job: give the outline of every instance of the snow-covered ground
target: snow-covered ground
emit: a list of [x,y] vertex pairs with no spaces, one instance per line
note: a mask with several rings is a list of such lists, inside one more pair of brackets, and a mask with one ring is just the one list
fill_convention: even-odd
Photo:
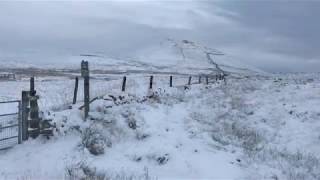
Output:
[[[44,108],[44,117],[53,119],[57,126],[57,130],[54,137],[49,140],[41,137],[35,140],[30,140],[5,151],[0,151],[0,179],[14,179],[18,178],[33,179],[79,179],[83,177],[90,179],[105,177],[111,177],[115,179],[231,179],[320,179],[320,113],[319,109],[320,101],[320,74],[277,74],[267,77],[252,76],[239,79],[228,79],[227,84],[222,83],[194,85],[189,89],[182,87],[169,89],[167,76],[159,81],[153,93],[148,90],[148,78],[132,78],[127,93],[119,93],[121,81],[115,81],[114,85],[106,87],[106,91],[101,90],[105,95],[104,99],[97,100],[91,105],[90,120],[83,122],[83,113],[77,109],[81,102],[75,105],[73,109],[63,110]],[[61,89],[66,80],[62,80],[61,84],[51,84],[45,88]],[[182,77],[178,83],[184,84],[188,80]],[[114,102],[108,95],[113,95],[118,99]],[[25,82],[21,82],[21,87],[25,87]],[[8,92],[8,97],[13,90]],[[118,96],[124,96],[119,100]]]

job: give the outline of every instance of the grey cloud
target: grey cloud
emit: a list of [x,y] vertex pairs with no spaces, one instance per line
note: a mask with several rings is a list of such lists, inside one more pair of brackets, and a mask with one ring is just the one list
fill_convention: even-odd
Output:
[[[320,24],[316,22],[320,16],[320,1],[280,1],[270,0],[268,1],[230,1],[222,2],[218,5],[228,10],[235,12],[236,15],[229,17],[241,23],[245,26],[255,29],[267,32],[267,36],[274,37],[276,41],[269,46],[265,47],[265,49],[275,53],[294,55],[306,60],[315,58],[319,59],[320,55],[318,50],[320,47],[320,38],[319,34],[320,28]],[[279,41],[276,40],[278,37]]]
[[59,55],[78,54],[88,52],[102,52],[111,56],[128,57],[135,57],[145,49],[157,45],[166,38],[189,39],[221,50],[234,59],[256,66],[268,71],[317,71],[319,67],[319,38],[318,34],[320,26],[316,21],[320,14],[320,3],[314,2],[280,2],[271,0],[262,2],[254,1],[167,1],[160,2],[156,1],[139,1],[131,2],[127,1],[83,2],[0,2],[0,21],[1,25],[0,32],[0,46],[1,60],[5,57],[15,57],[39,62],[47,62],[42,58],[30,58],[32,53],[39,54],[45,56],[58,54]]

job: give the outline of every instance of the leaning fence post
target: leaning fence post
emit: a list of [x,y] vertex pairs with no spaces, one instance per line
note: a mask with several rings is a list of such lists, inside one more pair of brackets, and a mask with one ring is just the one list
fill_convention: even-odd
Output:
[[188,85],[191,85],[192,76],[189,76]]
[[150,76],[150,80],[149,89],[152,89],[153,83],[153,76]]
[[29,92],[27,91],[22,91],[22,95],[21,110],[21,127],[22,127],[21,129],[22,141],[24,141],[28,139],[28,116],[29,108],[28,110],[29,102],[29,98],[28,100]]
[[125,92],[126,86],[126,76],[123,77],[122,88],[122,92]]
[[173,78],[174,77],[170,76],[170,87],[174,86],[173,85]]
[[84,61],[84,59],[81,63],[81,74],[84,79],[84,114],[85,120],[86,120],[89,114],[90,104],[89,106],[90,102],[90,85],[89,78],[90,80],[89,73],[89,68],[88,61]]
[[73,104],[76,104],[77,100],[78,88],[78,77],[76,77],[75,80],[74,94],[73,100]]

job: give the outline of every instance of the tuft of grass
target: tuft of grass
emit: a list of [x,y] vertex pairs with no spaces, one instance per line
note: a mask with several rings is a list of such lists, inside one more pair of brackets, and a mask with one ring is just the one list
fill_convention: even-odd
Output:
[[65,179],[68,180],[153,180],[157,179],[150,176],[147,168],[145,168],[143,173],[141,174],[131,174],[123,171],[121,172],[114,172],[114,173],[106,171],[100,171],[95,168],[91,167],[85,162],[80,162],[67,167],[66,166]]
[[254,163],[262,163],[266,165],[270,168],[275,170],[270,170],[274,177],[283,179],[298,180],[318,180],[320,176],[320,159],[313,155],[314,154],[305,153],[298,151],[293,153],[286,150],[285,149],[279,150],[275,148],[268,148],[261,151],[252,151],[251,153],[247,153],[247,159],[249,164]]

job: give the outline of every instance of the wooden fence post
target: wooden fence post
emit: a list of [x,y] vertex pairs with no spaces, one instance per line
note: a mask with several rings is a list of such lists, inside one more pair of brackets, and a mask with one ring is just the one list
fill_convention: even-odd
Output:
[[189,76],[188,85],[191,85],[192,76]]
[[124,76],[123,79],[122,88],[122,92],[125,92],[126,86],[126,76]]
[[89,76],[85,76],[87,77],[84,77],[84,95],[85,111],[85,119],[87,118],[89,113],[90,107],[89,103],[90,99],[90,89],[89,91],[90,87]]
[[150,76],[150,80],[149,89],[152,89],[153,83],[153,76]]
[[90,108],[90,85],[89,66],[88,61],[84,61],[84,59],[81,63],[81,74],[84,79],[84,113],[85,121],[88,117]]
[[201,84],[201,76],[199,76],[199,84]]
[[207,75],[206,77],[206,83],[208,86],[209,83],[209,79]]
[[28,108],[29,104],[29,100],[28,95],[29,97],[29,92],[27,91],[22,91],[22,95],[21,110],[21,129],[22,141],[24,141],[28,139],[28,116],[29,110]]
[[76,104],[77,100],[78,88],[78,77],[76,77],[75,80],[74,94],[73,100],[73,104]]
[[173,78],[174,77],[170,76],[170,87],[174,86],[173,85]]

